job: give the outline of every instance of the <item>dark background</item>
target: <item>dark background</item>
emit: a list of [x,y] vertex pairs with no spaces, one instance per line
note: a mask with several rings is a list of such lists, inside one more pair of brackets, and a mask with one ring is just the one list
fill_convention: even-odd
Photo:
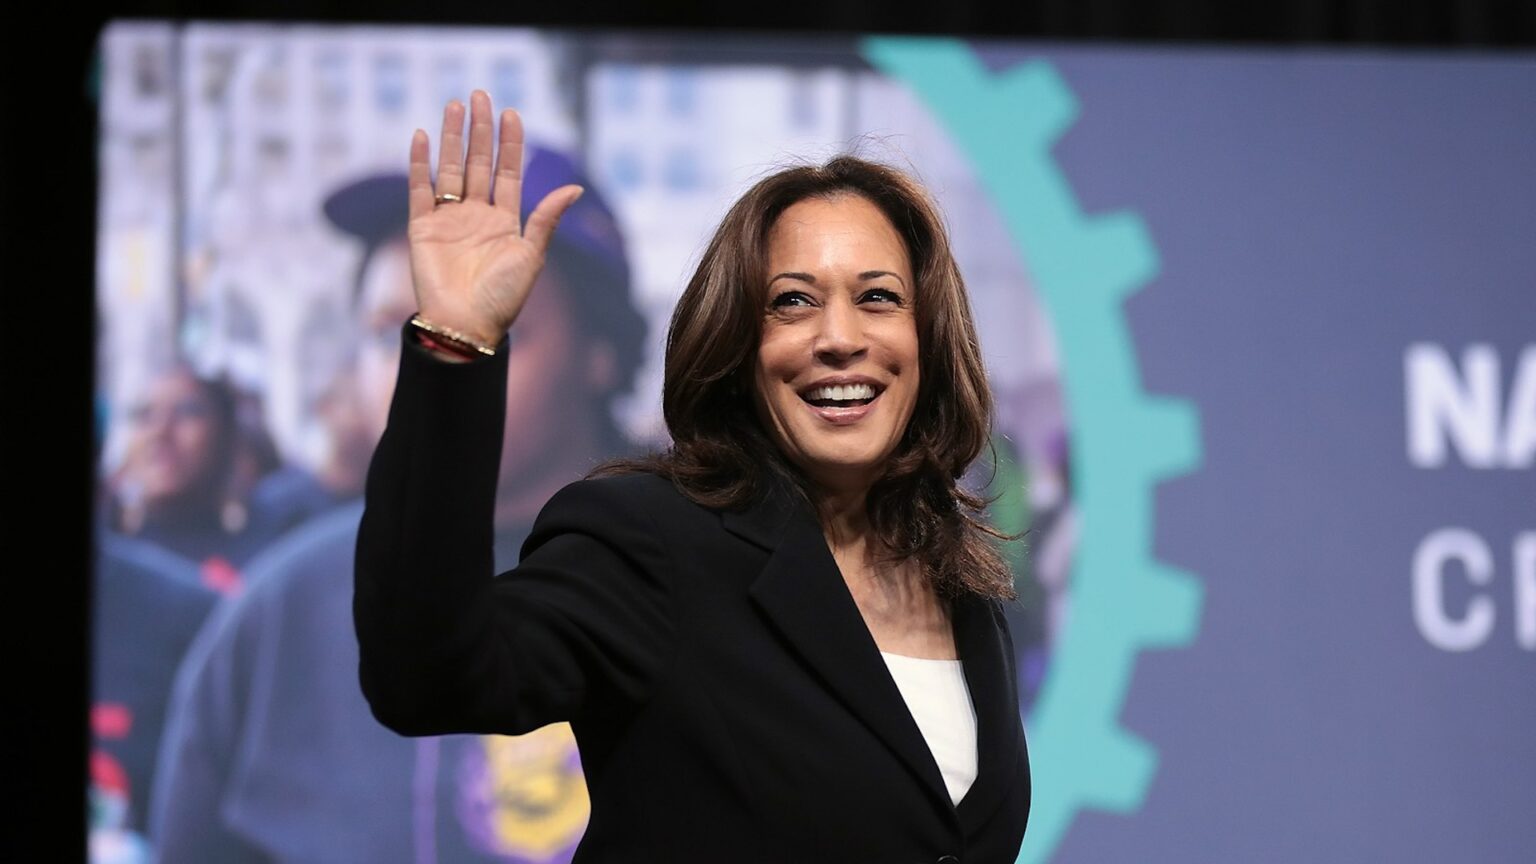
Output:
[[[7,574],[4,610],[5,771],[15,805],[0,832],[0,859],[11,861],[84,861],[90,529],[93,458],[91,379],[93,364],[96,108],[88,92],[95,40],[104,23],[115,18],[265,20],[660,29],[692,31],[938,33],[1101,44],[1363,47],[1387,50],[1528,53],[1536,46],[1536,0],[1277,0],[1250,4],[1223,0],[1045,0],[990,3],[972,0],[914,3],[831,0],[723,4],[704,0],[622,0],[553,4],[440,0],[431,4],[332,0],[248,2],[117,2],[109,10],[24,8],[47,17],[28,25],[14,9],[8,17],[4,56],[3,212],[0,235],[5,306],[0,322],[6,333],[5,466],[12,515],[6,532]],[[28,554],[29,539],[46,538],[52,551],[47,559]]]

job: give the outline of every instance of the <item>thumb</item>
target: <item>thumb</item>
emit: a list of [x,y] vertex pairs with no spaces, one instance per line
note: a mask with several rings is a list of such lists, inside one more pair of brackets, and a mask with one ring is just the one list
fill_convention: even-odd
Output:
[[544,197],[536,207],[528,219],[524,233],[525,239],[534,244],[541,254],[547,250],[551,238],[563,214],[584,192],[584,188],[578,185],[567,185],[553,191]]

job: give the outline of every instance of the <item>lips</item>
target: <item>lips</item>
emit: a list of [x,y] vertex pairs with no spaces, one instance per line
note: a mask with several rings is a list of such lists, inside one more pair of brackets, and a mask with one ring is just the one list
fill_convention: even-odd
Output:
[[871,379],[856,377],[851,378],[823,379],[801,390],[798,395],[810,410],[824,421],[834,425],[845,425],[857,422],[870,412],[884,390],[884,386]]

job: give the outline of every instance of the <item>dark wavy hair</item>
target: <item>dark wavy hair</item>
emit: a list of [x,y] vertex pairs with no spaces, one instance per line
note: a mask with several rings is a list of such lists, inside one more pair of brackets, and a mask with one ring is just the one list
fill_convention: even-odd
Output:
[[866,499],[871,528],[896,560],[916,559],[940,597],[970,593],[997,599],[1013,599],[1013,577],[996,544],[1006,536],[982,519],[986,500],[960,486],[962,476],[989,441],[993,405],[967,295],[938,209],[919,183],[895,168],[845,154],[819,166],[788,167],[758,182],[733,205],[714,234],[672,316],[665,351],[663,411],[673,444],[665,451],[642,458],[610,461],[593,471],[596,476],[647,471],[667,477],[691,500],[714,509],[744,509],[776,482],[786,481],[815,506],[818,493],[805,475],[784,456],[757,419],[753,370],[767,302],[767,236],[781,213],[800,200],[858,195],[878,207],[904,241],[915,280],[915,310],[921,374],[917,404],[901,441]]

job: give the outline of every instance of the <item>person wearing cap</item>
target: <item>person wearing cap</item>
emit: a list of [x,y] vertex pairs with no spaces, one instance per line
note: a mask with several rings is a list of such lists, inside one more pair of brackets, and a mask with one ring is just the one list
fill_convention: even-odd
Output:
[[[361,507],[354,503],[323,516],[266,551],[247,568],[247,592],[218,610],[187,653],[170,707],[154,792],[150,840],[162,862],[525,862],[568,862],[589,816],[589,800],[570,726],[559,723],[520,737],[466,735],[403,740],[378,726],[357,687],[358,648],[350,626],[353,557]],[[517,418],[498,439],[497,492],[486,522],[498,566],[511,567],[537,508],[555,491],[605,458],[631,451],[613,416],[613,402],[631,388],[643,348],[645,326],[630,297],[625,246],[602,196],[591,190],[551,240],[538,294],[524,310],[529,327],[504,347],[506,366],[498,397]],[[354,298],[364,337],[356,353],[355,396],[373,438],[382,430],[399,361],[401,325],[414,308],[407,243],[407,176],[389,175],[361,179],[331,194],[323,206],[328,222],[362,245]],[[531,148],[523,175],[528,190],[550,190],[586,181],[570,159],[550,149]]]
[[524,335],[550,237],[585,196],[577,185],[555,189],[521,218],[521,120],[513,110],[494,118],[487,94],[472,95],[466,153],[463,104],[446,106],[435,180],[426,133],[411,140],[410,253],[416,298],[387,425],[369,470],[355,566],[354,614],[362,688],[378,721],[406,737],[471,731],[516,733],[567,720],[577,735],[592,797],[591,820],[573,861],[762,864],[793,862],[1014,862],[1028,819],[1031,788],[1005,604],[1014,597],[1012,575],[961,476],[986,444],[992,405],[968,301],[937,210],[917,183],[894,169],[849,156],[777,172],[758,182],[729,209],[675,308],[667,340],[662,409],[673,441],[665,452],[613,463],[558,491],[543,508],[511,571],[495,562],[487,517],[497,494],[493,466],[501,424],[532,422],[498,403],[509,347]]

